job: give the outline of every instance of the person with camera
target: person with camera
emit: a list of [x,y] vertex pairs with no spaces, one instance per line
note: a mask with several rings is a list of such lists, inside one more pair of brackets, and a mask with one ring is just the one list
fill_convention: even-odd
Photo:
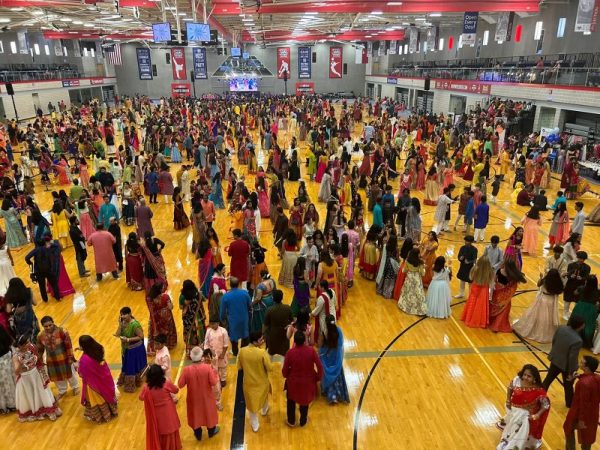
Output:
[[51,287],[57,301],[61,300],[60,292],[58,284],[60,265],[60,255],[61,249],[59,244],[52,239],[51,235],[48,234],[44,236],[43,241],[37,243],[37,246],[25,256],[25,260],[28,265],[32,266],[31,279],[34,283],[38,283],[41,296],[44,302],[48,302],[47,285],[46,281]]

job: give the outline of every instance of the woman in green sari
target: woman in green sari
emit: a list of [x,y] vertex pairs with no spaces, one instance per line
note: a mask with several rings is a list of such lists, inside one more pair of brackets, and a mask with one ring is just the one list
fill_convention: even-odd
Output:
[[263,269],[261,272],[261,282],[259,283],[254,291],[254,296],[251,308],[251,313],[250,332],[262,331],[263,324],[267,309],[273,305],[273,299],[272,294],[276,287],[276,283],[271,277],[267,269]]
[[598,302],[599,298],[598,287],[598,281],[596,275],[590,275],[587,279],[585,285],[578,289],[577,296],[578,300],[574,309],[571,315],[581,315],[585,320],[585,327],[582,332],[583,342],[583,346],[587,348],[591,348],[593,341],[596,325],[596,320],[598,316]]
[[120,312],[119,326],[115,335],[120,338],[122,349],[122,366],[117,385],[122,386],[125,392],[135,392],[136,388],[142,384],[144,371],[148,365],[146,351],[144,344],[144,336],[142,326],[132,315],[130,307],[123,307]]

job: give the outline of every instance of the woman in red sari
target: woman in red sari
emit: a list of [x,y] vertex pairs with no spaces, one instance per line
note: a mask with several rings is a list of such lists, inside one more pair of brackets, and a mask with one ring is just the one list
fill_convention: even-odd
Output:
[[515,259],[510,259],[505,261],[503,265],[497,272],[492,298],[490,304],[490,312],[488,328],[495,332],[512,333],[512,327],[510,323],[510,318],[511,300],[517,288],[519,282],[525,283],[526,279],[524,275],[517,266]]
[[158,335],[165,335],[167,340],[166,346],[170,349],[176,348],[177,340],[177,333],[174,319],[172,311],[173,309],[173,304],[168,294],[164,293],[163,287],[161,283],[156,283],[150,290],[146,301],[148,306],[150,315],[147,348],[147,354],[152,355],[155,353],[154,340]]
[[166,379],[162,367],[153,363],[148,370],[146,378],[146,384],[143,388],[140,394],[139,399],[144,402],[145,415],[146,419],[146,450],[180,450],[182,445],[179,433],[180,422],[172,395],[179,392],[178,387]]
[[129,289],[135,291],[141,291],[144,287],[144,278],[143,257],[143,253],[138,240],[137,234],[134,232],[130,232],[125,245],[126,263],[126,282]]
[[393,299],[399,300],[403,285],[406,278],[407,273],[403,270],[406,263],[406,259],[409,253],[414,247],[413,240],[409,237],[405,239],[400,250],[400,258],[402,261],[397,275],[393,293]]
[[520,382],[510,390],[507,402],[508,413],[506,417],[506,424],[503,431],[500,443],[497,447],[498,450],[516,450],[534,449],[540,447],[543,432],[550,408],[550,403],[546,391],[542,386],[542,382],[538,369],[530,364],[526,364],[518,374]]

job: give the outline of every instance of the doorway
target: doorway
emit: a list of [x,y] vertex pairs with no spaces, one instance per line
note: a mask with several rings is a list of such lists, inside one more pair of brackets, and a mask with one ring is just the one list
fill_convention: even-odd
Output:
[[32,103],[33,101],[35,115],[37,115],[37,112],[40,108],[41,110],[41,104],[40,100],[39,95],[38,93],[32,93]]
[[448,112],[453,113],[455,116],[464,114],[466,110],[466,105],[467,97],[465,96],[454,95],[450,95],[450,99],[449,108]]

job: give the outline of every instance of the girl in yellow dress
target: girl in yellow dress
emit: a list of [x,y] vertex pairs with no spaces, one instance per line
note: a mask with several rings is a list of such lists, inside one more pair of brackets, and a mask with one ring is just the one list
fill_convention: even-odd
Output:
[[52,230],[53,238],[58,240],[60,244],[63,249],[67,248],[70,244],[69,233],[69,216],[66,210],[64,209],[59,201],[55,202],[53,207],[51,216],[52,222]]

